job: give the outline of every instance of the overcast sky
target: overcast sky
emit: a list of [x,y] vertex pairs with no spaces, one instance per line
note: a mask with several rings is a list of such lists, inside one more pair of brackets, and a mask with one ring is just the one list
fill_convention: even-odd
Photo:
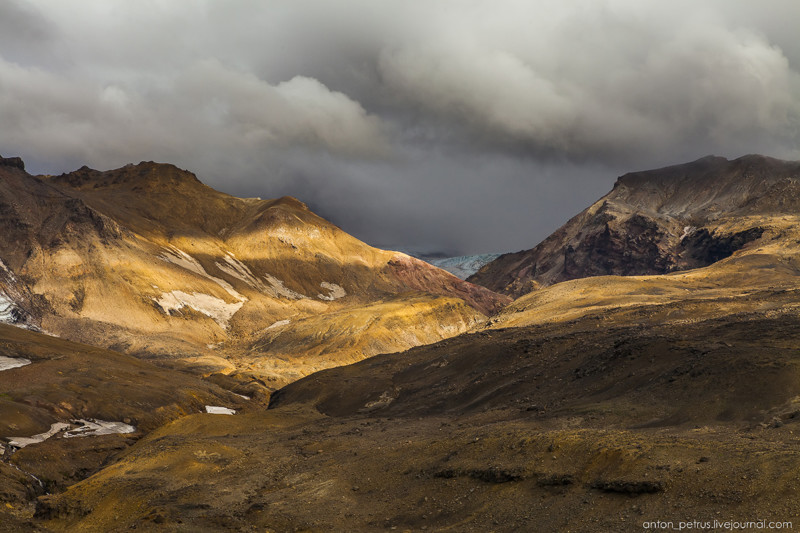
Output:
[[786,159],[800,159],[800,2],[795,1],[499,0],[273,0],[269,1],[217,0],[1,0],[0,5],[0,155],[22,155],[30,172],[58,174],[84,165],[103,170],[145,160],[173,163],[196,173],[203,182],[234,195],[272,197],[292,194],[367,243],[387,248],[459,254],[528,249],[611,188],[616,177],[625,172],[685,162],[711,153],[732,158],[755,152]]

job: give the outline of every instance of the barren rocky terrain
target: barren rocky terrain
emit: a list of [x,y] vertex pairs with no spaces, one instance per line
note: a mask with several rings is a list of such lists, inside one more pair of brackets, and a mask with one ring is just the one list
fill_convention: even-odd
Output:
[[[157,241],[161,264],[147,312],[165,333],[128,338],[130,326],[80,315],[89,303],[68,315],[66,294],[77,280],[103,279],[98,272],[64,275],[64,295],[57,291],[56,274],[32,276],[30,261],[10,254],[5,282],[24,280],[7,315],[19,325],[73,335],[65,324],[84,323],[92,334],[129,343],[113,346],[126,354],[0,325],[0,355],[8,358],[0,375],[0,427],[6,452],[0,467],[0,519],[5,530],[82,531],[649,531],[651,521],[797,521],[800,464],[800,321],[798,204],[800,164],[750,156],[733,161],[717,158],[621,177],[613,191],[506,270],[510,256],[502,256],[472,279],[500,273],[489,286],[519,297],[511,302],[404,256],[367,248],[289,200],[262,203],[218,197],[234,206],[257,205],[258,217],[298,217],[294,227],[332,232],[312,253],[314,239],[273,242],[274,224],[250,233],[269,237],[233,247],[235,230],[207,226],[194,237],[156,236],[164,224],[137,208],[113,218],[132,235],[124,253],[103,265],[132,294],[155,279],[130,258]],[[37,184],[70,187],[101,213],[107,186],[131,187],[126,173],[152,169],[142,165],[97,176],[88,170],[58,178],[36,178]],[[237,303],[229,289],[247,300],[229,318],[229,329],[196,309],[203,302],[187,298],[174,314],[163,314],[164,306],[194,293]],[[64,438],[89,419],[133,425],[135,432]],[[179,357],[164,339],[171,335],[195,350],[212,330],[220,346]],[[10,438],[40,435],[56,423],[71,424],[46,440],[20,448]],[[259,259],[247,255],[253,243],[265,243]],[[256,295],[258,282],[275,292],[266,299]],[[206,405],[235,410],[234,415],[212,414]]]

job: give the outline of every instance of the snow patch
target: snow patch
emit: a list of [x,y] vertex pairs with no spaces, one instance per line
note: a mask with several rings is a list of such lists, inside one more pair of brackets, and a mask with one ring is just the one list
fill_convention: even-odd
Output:
[[204,277],[208,277],[208,275],[200,263],[187,253],[174,246],[170,245],[159,258],[188,270]]
[[68,430],[63,434],[63,438],[83,437],[116,434],[126,434],[135,432],[136,428],[128,424],[122,422],[106,421],[91,419],[80,419],[78,420],[73,420],[73,423],[80,424],[78,428]]
[[153,298],[153,299],[167,315],[172,311],[177,311],[184,307],[188,307],[205,315],[211,318],[216,322],[225,330],[229,327],[229,321],[235,313],[239,311],[244,304],[244,300],[234,303],[227,303],[223,300],[210,295],[195,292],[191,294],[178,290],[167,293],[163,293],[159,299]]
[[277,298],[282,297],[290,299],[303,299],[308,297],[286,287],[283,281],[269,274],[265,274],[264,281],[258,279],[254,273],[244,264],[235,257],[232,253],[228,252],[224,258],[225,264],[217,262],[215,264],[221,271],[246,283],[252,288],[270,296]]
[[280,320],[275,322],[271,325],[266,328],[265,329],[265,330],[269,330],[275,328],[287,325],[290,323],[290,319],[283,319],[285,320]]
[[[77,420],[72,420],[73,424],[65,423],[61,422],[53,423],[49,431],[28,437],[9,437],[8,445],[17,448],[22,448],[32,444],[40,443],[63,431],[63,438],[95,436],[114,434],[125,434],[135,432],[135,427],[121,422],[114,422],[91,419],[81,419]],[[73,425],[79,426],[72,429]]]
[[16,307],[15,303],[6,295],[0,290],[0,323],[4,323],[11,324],[15,322],[13,312]]
[[344,288],[334,283],[323,282],[319,285],[330,292],[327,295],[319,294],[318,293],[317,298],[328,301],[332,301],[343,297],[347,294]]
[[269,274],[265,274],[264,278],[270,286],[266,291],[266,292],[274,297],[284,297],[290,299],[301,299],[308,298],[304,295],[294,291],[286,287],[285,286],[283,281]]
[[15,358],[4,356],[0,356],[0,371],[2,371],[20,367],[25,366],[31,364],[31,360],[24,358]]
[[680,240],[681,242],[686,238],[690,236],[696,232],[697,228],[693,226],[687,226],[689,225],[685,226],[683,230],[683,234],[681,235]]
[[32,437],[10,437],[8,443],[11,446],[18,448],[22,448],[29,445],[43,442],[61,431],[70,427],[70,424],[64,423],[53,423],[50,429],[46,432],[31,436]]
[[167,251],[158,258],[176,265],[216,283],[232,296],[241,302],[247,301],[247,298],[239,293],[226,281],[208,274],[196,259],[174,246],[164,249]]
[[236,410],[224,407],[218,406],[213,406],[205,405],[206,413],[215,414],[221,414],[232,415],[236,414]]
[[255,276],[249,268],[238,260],[230,253],[224,257],[224,259],[226,264],[215,262],[215,266],[225,273],[246,283],[254,289],[264,292],[268,290],[265,284]]

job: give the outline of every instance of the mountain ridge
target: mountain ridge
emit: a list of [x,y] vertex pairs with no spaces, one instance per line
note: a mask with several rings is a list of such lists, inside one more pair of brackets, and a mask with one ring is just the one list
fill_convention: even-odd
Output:
[[800,162],[789,162],[758,155],[750,155],[732,160],[710,156],[685,164],[626,174],[618,178],[611,191],[569,221],[532,249],[503,255],[486,265],[467,280],[515,297],[561,281],[599,275],[654,275],[706,266],[759,239],[772,220],[800,211]]
[[[383,299],[397,305],[419,306],[421,292],[432,313],[445,327],[452,320],[455,330],[412,320],[407,324],[416,334],[373,346],[365,333],[336,353],[309,364],[314,369],[374,355],[377,349],[393,351],[460,332],[500,308],[510,300],[401,253],[381,250],[366,245],[310,211],[304,203],[288,196],[269,200],[235,198],[202,184],[194,174],[169,164],[147,162],[102,172],[85,167],[59,176],[30,176],[21,160],[6,158],[0,168],[0,223],[8,230],[0,238],[0,256],[9,273],[0,279],[0,290],[13,301],[14,312],[32,325],[70,339],[148,357],[178,359],[205,372],[215,369],[234,372],[233,359],[250,369],[263,367],[258,361],[288,356],[268,350],[257,334],[276,322],[289,321],[288,331],[301,319],[326,314],[343,333],[348,330],[345,308],[361,314],[361,306],[377,312]],[[268,376],[281,382],[304,374],[299,362],[293,376]]]

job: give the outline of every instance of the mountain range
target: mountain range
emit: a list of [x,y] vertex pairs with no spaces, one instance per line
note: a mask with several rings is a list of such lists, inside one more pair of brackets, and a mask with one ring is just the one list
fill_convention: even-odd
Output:
[[[174,531],[267,530],[642,531],[650,521],[724,519],[793,520],[799,494],[800,361],[798,357],[800,248],[800,164],[753,155],[731,160],[711,156],[686,164],[621,176],[610,192],[530,250],[498,256],[464,281],[421,260],[368,246],[310,212],[298,199],[238,199],[212,190],[176,166],[145,163],[105,172],[85,168],[60,176],[30,176],[17,158],[0,159],[0,259],[0,318],[21,327],[0,326],[0,430],[5,438],[0,473],[0,518],[9,530],[63,531],[164,530]],[[90,422],[110,430],[100,435]]]
[[[0,159],[0,224],[6,229],[0,237],[0,293],[13,320],[68,339],[182,365],[205,372],[237,370],[280,385],[315,370],[432,342],[464,331],[504,305],[509,299],[468,283],[405,254],[371,248],[315,214],[293,197],[267,200],[233,198],[203,185],[194,175],[171,165],[143,163],[105,172],[85,168],[59,176],[30,176],[19,158]],[[305,350],[313,336],[316,354]]]

